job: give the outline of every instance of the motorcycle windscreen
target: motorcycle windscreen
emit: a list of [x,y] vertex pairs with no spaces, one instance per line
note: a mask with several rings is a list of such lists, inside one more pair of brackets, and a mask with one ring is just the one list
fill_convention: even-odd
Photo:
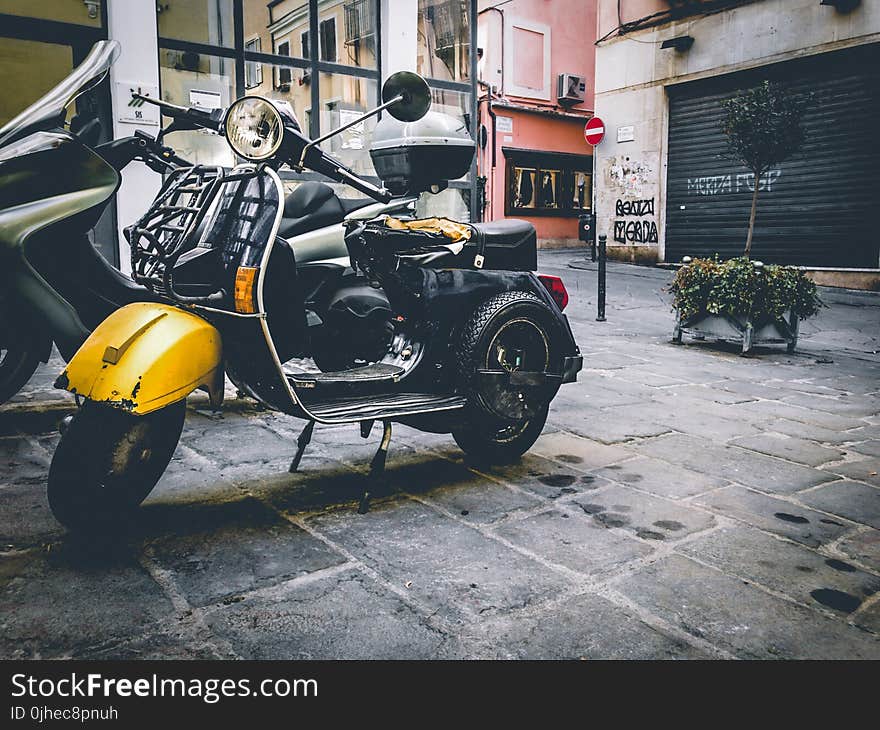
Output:
[[46,94],[17,115],[0,129],[0,146],[20,136],[29,130],[41,129],[59,125],[63,118],[66,108],[76,97],[92,88],[101,82],[120,53],[122,48],[117,41],[105,40],[95,43],[85,60],[78,66],[63,80]]
[[276,173],[268,169],[252,175],[252,168],[242,167],[233,171],[233,175],[244,174],[243,178],[224,183],[199,247],[212,249],[219,255],[227,298],[216,308],[228,311],[229,315],[214,313],[211,318],[221,331],[228,374],[240,389],[273,408],[289,411],[296,405],[282,368],[274,341],[299,332],[298,324],[303,318],[302,304],[296,298],[296,268],[292,250],[276,241],[276,235],[281,218],[283,201],[283,187]]

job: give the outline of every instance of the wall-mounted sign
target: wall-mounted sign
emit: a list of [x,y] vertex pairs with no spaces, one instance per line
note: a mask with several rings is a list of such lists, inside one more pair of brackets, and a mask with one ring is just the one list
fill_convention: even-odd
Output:
[[159,126],[160,111],[158,107],[142,100],[133,98],[134,93],[153,98],[158,98],[158,86],[146,85],[135,82],[116,82],[115,95],[118,101],[117,118],[118,122],[150,126]]
[[617,128],[617,143],[624,142],[634,141],[634,128],[633,124],[628,126],[622,126]]
[[496,116],[496,131],[504,133],[513,133],[513,120],[511,117],[501,116]]
[[220,92],[204,90],[191,89],[189,92],[189,102],[190,106],[205,110],[212,110],[220,108],[223,106]]

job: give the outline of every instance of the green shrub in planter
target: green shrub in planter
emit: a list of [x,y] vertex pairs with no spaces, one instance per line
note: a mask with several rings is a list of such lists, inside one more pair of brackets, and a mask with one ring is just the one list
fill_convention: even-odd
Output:
[[[801,270],[789,266],[765,265],[742,257],[723,261],[717,259],[695,259],[678,270],[670,287],[678,317],[674,338],[680,342],[682,327],[700,335],[733,333],[743,338],[743,352],[747,351],[754,341],[785,341],[793,351],[797,336],[797,321],[815,315],[822,305],[817,293],[817,286]],[[755,338],[754,332],[776,328],[774,332]],[[717,329],[718,319],[723,320],[726,329]]]

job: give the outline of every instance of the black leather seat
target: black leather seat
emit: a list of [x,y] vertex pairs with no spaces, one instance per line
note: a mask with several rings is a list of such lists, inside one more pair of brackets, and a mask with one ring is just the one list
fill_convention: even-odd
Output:
[[499,220],[471,224],[478,234],[483,236],[487,247],[496,245],[515,246],[525,239],[535,234],[534,226],[526,221],[515,219],[503,219]]
[[346,215],[375,202],[369,198],[357,199],[340,199],[331,187],[323,182],[307,181],[298,185],[285,199],[283,216],[279,232],[280,237],[288,238],[327,226],[342,222]]

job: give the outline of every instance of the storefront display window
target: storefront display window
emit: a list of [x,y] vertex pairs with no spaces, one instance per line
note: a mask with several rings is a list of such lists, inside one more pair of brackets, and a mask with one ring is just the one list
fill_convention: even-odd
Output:
[[591,203],[591,167],[591,158],[578,155],[546,153],[523,150],[505,150],[504,154],[507,160],[507,180],[505,200],[506,215],[518,214],[572,216],[581,211],[590,209]]

